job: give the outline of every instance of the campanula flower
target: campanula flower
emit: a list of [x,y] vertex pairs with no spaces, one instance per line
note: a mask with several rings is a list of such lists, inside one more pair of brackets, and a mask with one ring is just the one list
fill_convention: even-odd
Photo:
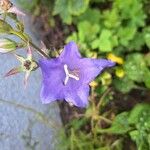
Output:
[[97,76],[101,73],[104,68],[111,67],[115,65],[115,63],[109,60],[104,59],[100,59],[82,58],[78,50],[77,46],[74,42],[70,42],[65,46],[63,51],[58,58],[48,59],[44,58],[39,61],[39,66],[42,70],[43,80],[41,92],[41,98],[42,102],[46,104],[56,100],[62,100],[64,99],[69,103],[79,107],[86,107],[88,104],[88,98],[90,89],[89,87],[89,83]]

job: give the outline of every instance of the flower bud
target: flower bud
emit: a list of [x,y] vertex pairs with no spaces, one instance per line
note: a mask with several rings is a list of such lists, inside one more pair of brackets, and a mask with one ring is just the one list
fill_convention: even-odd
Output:
[[123,68],[117,67],[115,73],[117,77],[122,78],[125,76],[125,70],[124,72]]
[[104,72],[101,76],[102,85],[107,85],[107,86],[111,84],[112,82],[112,77],[110,73],[106,72]]
[[0,53],[6,53],[16,50],[17,46],[17,43],[16,42],[11,40],[7,38],[3,39],[0,39]]
[[11,0],[1,0],[0,3],[0,13],[12,13],[18,15],[25,16],[25,14],[16,7],[13,5],[14,4],[9,1]]
[[7,23],[4,21],[0,19],[0,33],[6,33],[6,34],[11,32],[12,31],[12,27]]
[[13,5],[9,0],[1,0],[0,3],[0,8],[4,11],[8,11]]

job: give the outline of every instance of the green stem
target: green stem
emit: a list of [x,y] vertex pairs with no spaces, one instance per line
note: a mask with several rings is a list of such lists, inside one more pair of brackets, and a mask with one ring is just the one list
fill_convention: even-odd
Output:
[[47,58],[49,58],[49,56],[45,53],[38,47],[30,40],[24,35],[21,33],[14,30],[13,31],[12,29],[11,34],[13,34],[17,36],[22,39],[25,43],[28,43],[28,41],[30,45],[34,48],[43,56]]
[[98,104],[97,105],[97,109],[101,109],[100,108],[102,104],[104,99],[109,92],[110,92],[111,88],[107,89],[106,91],[101,97]]
[[100,119],[105,121],[106,123],[111,124],[112,124],[112,121],[102,116],[99,116]]

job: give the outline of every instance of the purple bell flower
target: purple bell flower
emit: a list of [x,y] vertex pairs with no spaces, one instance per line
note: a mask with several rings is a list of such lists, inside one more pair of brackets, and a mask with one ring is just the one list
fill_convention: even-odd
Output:
[[58,58],[50,59],[45,59],[47,58],[42,59],[39,61],[39,65],[42,71],[43,79],[42,87],[41,92],[41,99],[44,104],[46,104],[56,100],[61,100],[65,99],[68,103],[72,104],[78,107],[86,107],[88,104],[88,98],[90,89],[89,87],[89,83],[97,76],[101,73],[104,68],[111,67],[115,65],[115,63],[109,60],[104,59],[100,59],[82,58],[78,50],[77,46],[74,42],[70,42],[65,46],[63,51]]

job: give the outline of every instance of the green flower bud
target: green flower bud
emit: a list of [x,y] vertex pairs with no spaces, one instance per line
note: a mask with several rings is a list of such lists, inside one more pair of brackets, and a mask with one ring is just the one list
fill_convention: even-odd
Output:
[[13,30],[11,26],[6,22],[0,19],[0,33],[6,33],[6,34],[11,32]]
[[0,39],[0,53],[6,53],[16,50],[17,46],[17,43],[16,42],[11,40],[7,38],[3,39]]

